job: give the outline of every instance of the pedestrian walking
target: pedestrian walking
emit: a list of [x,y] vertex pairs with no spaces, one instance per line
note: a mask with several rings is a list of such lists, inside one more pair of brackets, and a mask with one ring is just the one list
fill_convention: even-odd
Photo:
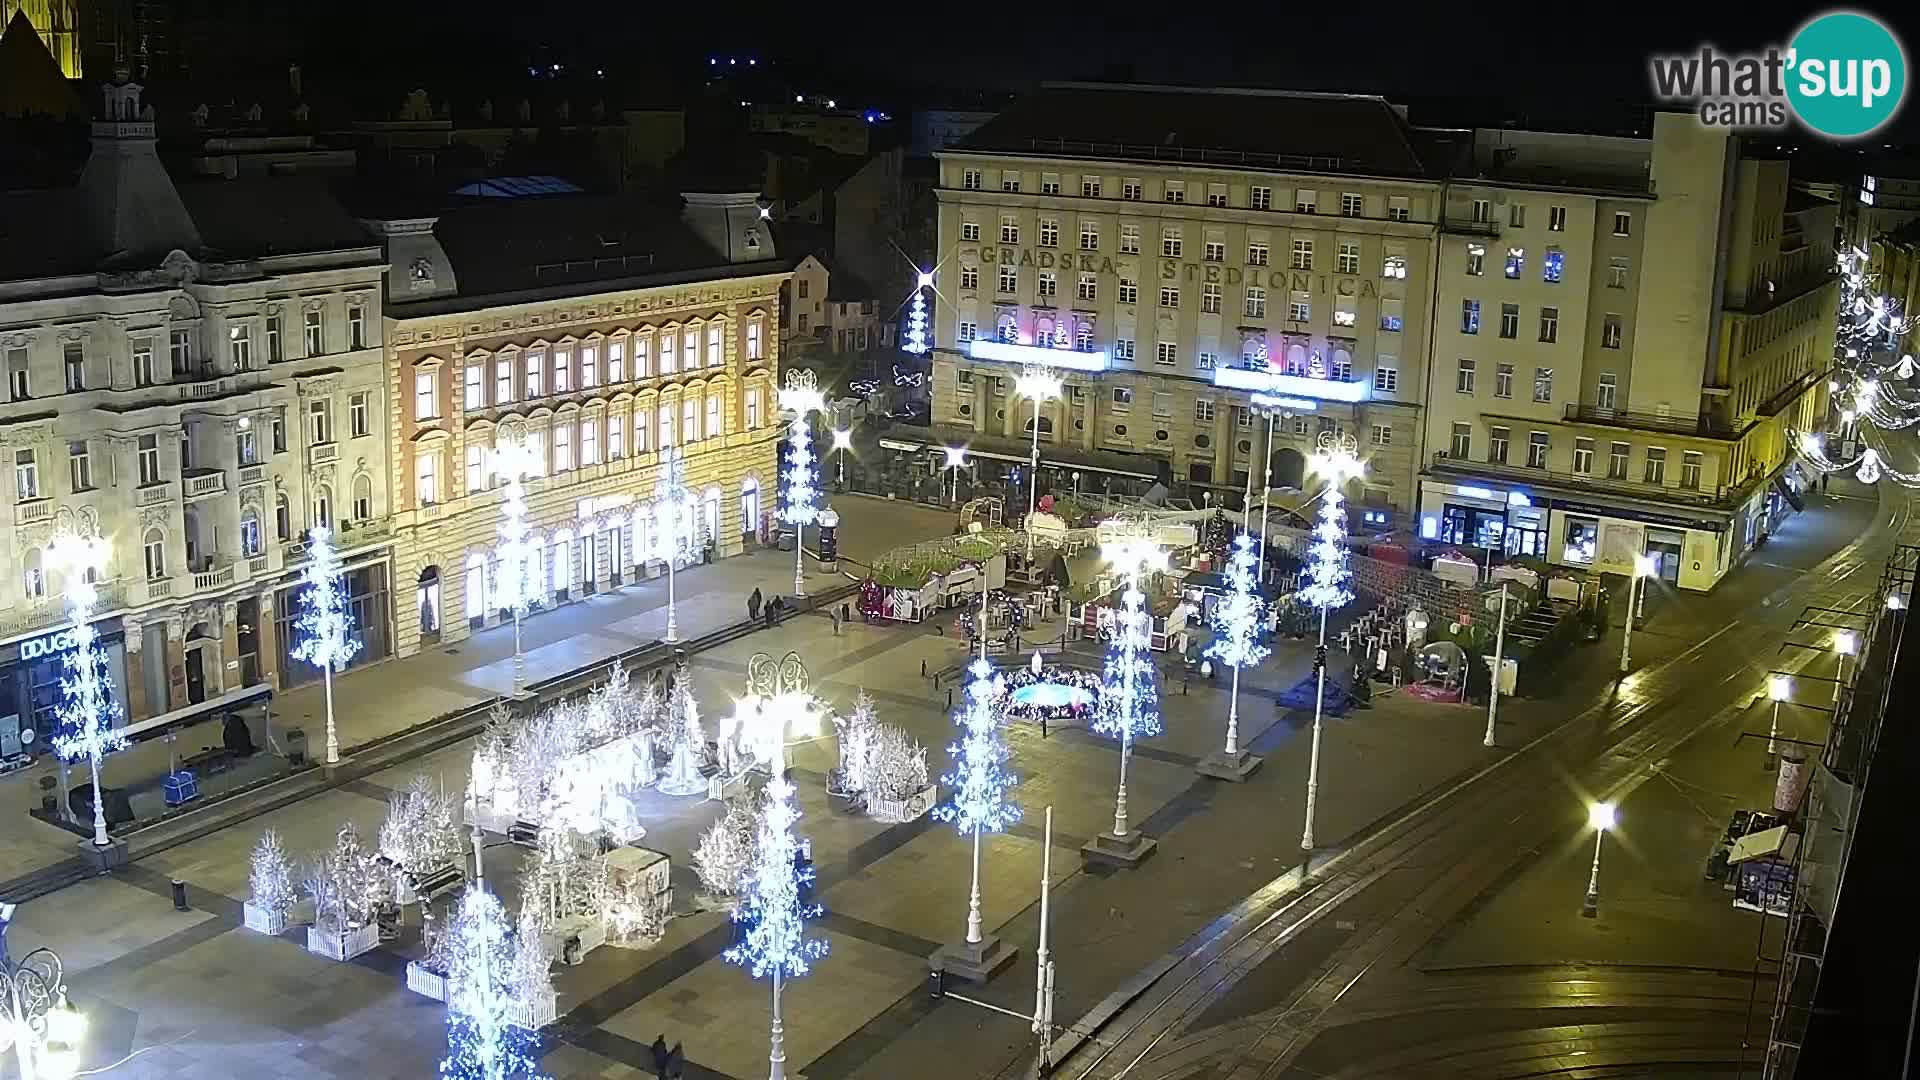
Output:
[[764,599],[760,589],[756,587],[747,599],[747,604],[750,620],[758,618]]
[[775,626],[780,600],[776,596],[772,601],[767,604],[764,609],[764,624],[766,629],[771,629]]
[[844,602],[840,608],[840,620],[843,625],[850,623],[851,615],[850,605]]
[[829,611],[830,619],[832,623],[834,636],[840,636],[841,626],[840,615],[831,609]]

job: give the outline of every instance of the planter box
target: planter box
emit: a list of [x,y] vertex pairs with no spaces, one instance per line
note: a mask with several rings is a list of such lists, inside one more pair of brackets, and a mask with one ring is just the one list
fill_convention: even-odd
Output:
[[565,944],[568,939],[578,937],[580,944],[579,959],[583,960],[592,950],[605,944],[607,939],[606,925],[601,920],[575,915],[556,920],[552,928],[545,933],[546,943],[556,962],[565,962],[564,956]]
[[407,990],[443,1003],[447,998],[446,976],[435,973],[425,968],[418,962],[410,962],[406,965],[405,976]]
[[314,926],[308,928],[308,951],[338,961],[347,961],[372,950],[379,944],[379,929],[377,924],[369,924],[362,927],[341,931]]
[[897,824],[915,820],[929,813],[938,800],[938,788],[936,784],[903,800],[890,800],[869,796],[866,803],[869,816],[878,821]]
[[516,1002],[509,1005],[506,1011],[507,1023],[532,1031],[553,1023],[557,1018],[557,991],[550,988],[542,992],[537,992],[532,1002]]
[[279,936],[292,924],[288,913],[283,911],[278,912],[257,907],[250,901],[243,904],[243,925],[247,929],[271,936]]

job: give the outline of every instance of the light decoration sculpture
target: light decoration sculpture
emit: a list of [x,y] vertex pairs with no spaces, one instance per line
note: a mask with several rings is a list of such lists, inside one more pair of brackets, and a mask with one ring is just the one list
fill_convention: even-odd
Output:
[[658,497],[654,537],[655,555],[666,564],[668,584],[668,621],[664,640],[670,644],[679,641],[677,622],[676,567],[683,562],[691,562],[698,511],[691,493],[685,485],[685,460],[683,450],[677,446],[664,449],[660,455]]
[[1146,595],[1143,587],[1149,574],[1166,569],[1169,555],[1159,544],[1151,520],[1122,517],[1102,545],[1102,556],[1124,579],[1120,608],[1115,612],[1113,638],[1104,662],[1101,686],[1092,729],[1121,741],[1120,766],[1112,838],[1119,843],[1130,842],[1126,779],[1132,744],[1137,738],[1158,734],[1162,729],[1150,651],[1150,617],[1145,607]]
[[907,324],[902,346],[903,351],[916,356],[926,354],[930,347],[927,331],[928,321],[926,295],[932,289],[934,278],[931,272],[919,271],[907,317]]
[[1033,549],[1032,519],[1037,509],[1037,493],[1040,464],[1040,412],[1044,402],[1060,397],[1063,389],[1062,379],[1050,368],[1042,365],[1030,365],[1024,369],[1015,384],[1016,393],[1029,399],[1033,405],[1031,449],[1027,482],[1029,497],[1029,508],[1027,521],[1023,530],[1026,535],[1026,555],[1031,560]]
[[301,595],[302,610],[296,624],[299,639],[292,656],[322,668],[326,711],[326,763],[339,763],[339,746],[332,689],[333,677],[360,650],[361,642],[353,636],[353,618],[348,606],[344,569],[334,544],[331,529],[318,525],[309,531],[308,564],[301,575],[305,590]]
[[1322,739],[1327,660],[1326,631],[1329,612],[1352,601],[1347,545],[1347,521],[1344,506],[1345,484],[1364,476],[1364,465],[1357,455],[1357,444],[1352,436],[1328,431],[1320,433],[1316,450],[1309,462],[1309,471],[1325,479],[1307,562],[1308,583],[1301,591],[1301,598],[1320,610],[1318,643],[1315,656],[1316,690],[1302,846],[1302,850],[1312,850],[1318,787],[1318,769]]
[[803,890],[814,881],[814,870],[800,865],[801,848],[792,831],[801,814],[793,799],[795,789],[784,773],[784,732],[791,726],[808,722],[803,715],[814,710],[804,667],[792,652],[776,666],[767,654],[758,654],[749,660],[749,689],[757,704],[756,717],[763,733],[754,742],[767,753],[772,776],[764,791],[755,861],[746,874],[743,898],[732,917],[747,928],[739,942],[722,953],[724,960],[748,970],[754,979],[770,977],[772,990],[769,1080],[785,1080],[784,1030],[781,1016],[782,982],[808,974],[812,962],[828,954],[827,940],[807,935],[805,922],[824,913],[820,905],[803,898]]
[[[68,1001],[63,962],[55,951],[42,946],[29,951],[17,961],[0,950],[0,1043],[0,1054],[11,1048],[16,1052],[21,1080],[66,1080],[76,1075],[79,1063],[79,1048],[87,1028],[86,1018],[74,1009]],[[0,941],[4,941],[6,924],[12,915],[0,916]]]
[[972,874],[965,943],[976,946],[982,943],[980,875],[980,842],[982,833],[1000,832],[1021,820],[1021,808],[1007,797],[1009,792],[1019,781],[1008,765],[1010,755],[1002,736],[994,705],[1005,689],[991,662],[978,657],[969,665],[964,704],[957,718],[964,732],[959,742],[948,747],[953,769],[940,780],[953,793],[948,801],[932,811],[937,820],[952,824],[962,836],[970,835],[972,843]]
[[440,1075],[448,1080],[505,1080],[540,1077],[536,1061],[537,1039],[533,1033],[513,1023],[516,1002],[511,977],[515,948],[500,900],[475,883],[463,894],[448,931],[451,938],[447,982],[448,1057],[441,1062]]
[[1256,579],[1257,556],[1253,538],[1243,529],[1235,538],[1225,568],[1226,595],[1214,603],[1210,619],[1217,636],[1204,654],[1232,668],[1230,707],[1224,747],[1217,765],[1236,775],[1245,767],[1247,755],[1240,749],[1238,727],[1238,692],[1243,669],[1257,664],[1271,652],[1261,639],[1266,606]]
[[[535,570],[537,552],[530,540],[525,478],[539,469],[538,455],[523,439],[496,448],[494,464],[496,474],[504,478],[501,524],[499,528],[500,593],[495,602],[509,608],[513,616],[514,643],[513,692],[517,696],[523,692],[525,685],[525,665],[522,641],[522,621],[539,589],[538,575]],[[468,587],[485,589],[483,581],[468,582]]]
[[790,369],[778,397],[779,408],[792,414],[789,438],[788,469],[784,472],[785,488],[784,519],[795,527],[795,596],[805,596],[803,560],[805,526],[814,522],[820,511],[814,469],[815,457],[812,447],[808,414],[825,410],[825,401],[811,371]]
[[93,617],[99,601],[95,580],[109,560],[110,548],[103,538],[64,532],[50,546],[51,561],[63,576],[65,601],[71,625],[72,646],[65,654],[66,672],[60,681],[64,700],[58,712],[58,729],[51,742],[56,752],[68,762],[85,756],[91,769],[94,835],[91,843],[101,849],[113,844],[107,832],[100,769],[104,755],[127,745],[116,722],[121,712],[111,694],[111,680],[105,655],[98,647]]

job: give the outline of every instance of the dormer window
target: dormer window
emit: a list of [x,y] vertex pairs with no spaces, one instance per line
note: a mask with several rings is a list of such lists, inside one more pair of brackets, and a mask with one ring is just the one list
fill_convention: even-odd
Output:
[[745,239],[745,245],[747,249],[757,251],[760,246],[760,242],[758,230],[754,228],[750,228],[746,230]]

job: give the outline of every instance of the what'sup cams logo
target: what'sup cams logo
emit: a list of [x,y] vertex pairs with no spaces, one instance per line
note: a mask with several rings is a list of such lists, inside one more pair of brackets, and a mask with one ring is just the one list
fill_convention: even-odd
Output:
[[1655,95],[1662,101],[1691,106],[1705,125],[1744,130],[1782,130],[1795,118],[1810,131],[1839,141],[1869,135],[1893,120],[1904,100],[1908,70],[1902,42],[1883,22],[1869,15],[1844,10],[1819,15],[1801,27],[1785,49],[1776,46],[1759,53],[1727,54],[1705,44],[1692,54],[1651,56],[1649,66]]

